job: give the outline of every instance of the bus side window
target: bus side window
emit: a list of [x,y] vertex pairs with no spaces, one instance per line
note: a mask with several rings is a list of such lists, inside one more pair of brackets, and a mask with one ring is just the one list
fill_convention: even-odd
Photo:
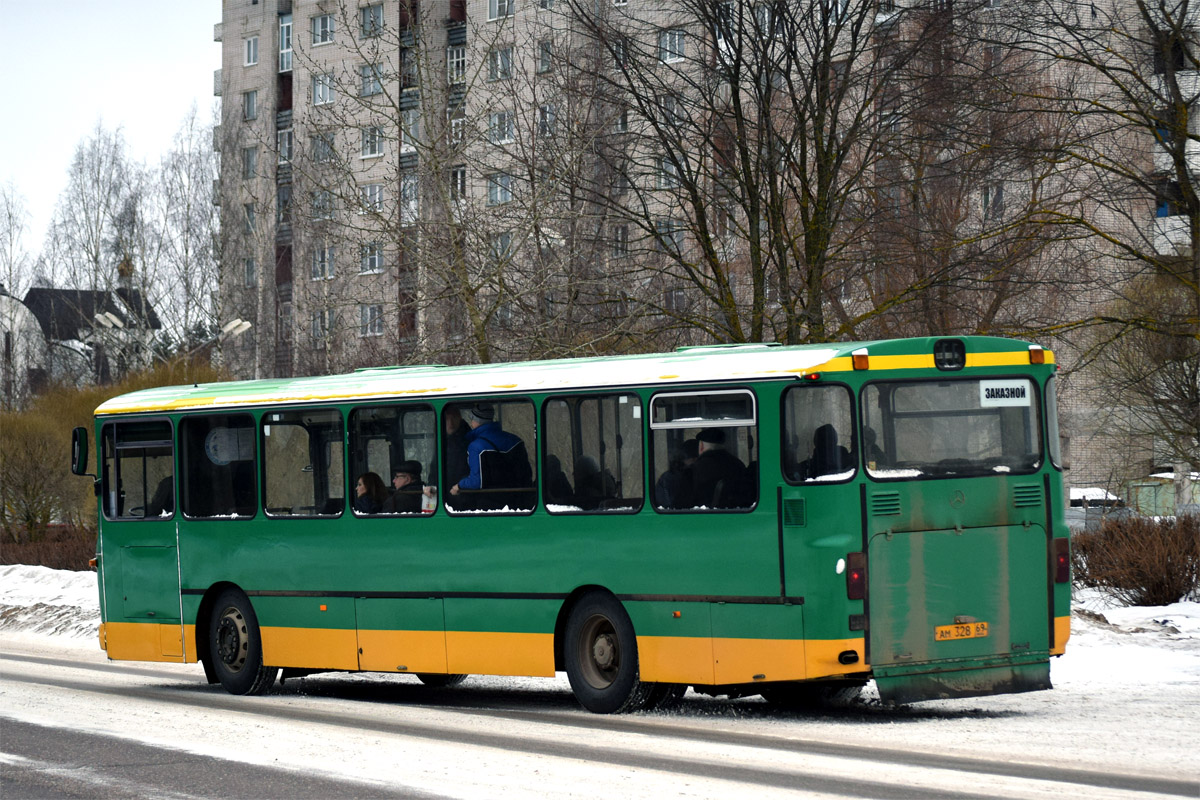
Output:
[[750,510],[756,506],[758,498],[758,463],[756,398],[748,389],[686,393],[662,393],[651,398],[652,466],[654,506],[661,510],[689,511]]
[[105,517],[112,519],[163,519],[172,517],[175,509],[173,476],[174,466],[171,424],[166,420],[110,423],[104,426],[101,438],[102,492]]
[[544,404],[543,501],[551,513],[581,513],[635,512],[642,507],[644,493],[641,412],[640,398],[631,394],[552,398]]
[[344,483],[342,452],[343,431],[341,413],[331,409],[273,412],[263,415],[261,427],[261,444],[263,475],[263,501],[265,514],[274,517],[338,516],[342,512],[344,504]]
[[185,516],[193,518],[238,517],[253,517],[257,511],[257,479],[254,419],[250,414],[216,414],[186,417],[179,424],[179,437],[181,456],[180,505]]
[[[432,514],[437,490],[436,471],[437,414],[431,405],[420,403],[355,408],[350,416],[350,504],[357,517]],[[364,483],[364,491],[358,490],[359,482]]]
[[[792,483],[841,481],[850,479],[856,471],[856,446],[853,433],[853,401],[848,387],[834,385],[793,386],[785,393],[782,432],[783,471],[786,479]],[[876,452],[876,458],[882,458],[881,452]]]
[[[469,428],[465,435],[466,449],[466,475],[453,485],[447,485],[441,493],[448,512],[529,512],[536,504],[537,475],[533,455],[536,451],[536,423],[533,403],[524,399],[502,400],[480,399],[456,404],[455,408]],[[451,441],[448,436],[443,456],[448,462],[452,455],[449,449]],[[449,472],[454,465],[447,463],[444,469]]]

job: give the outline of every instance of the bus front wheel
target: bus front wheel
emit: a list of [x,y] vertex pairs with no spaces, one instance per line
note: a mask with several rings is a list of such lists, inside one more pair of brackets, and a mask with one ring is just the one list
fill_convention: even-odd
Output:
[[565,658],[567,675],[574,694],[586,709],[595,713],[614,713],[636,710],[645,704],[654,685],[639,681],[637,647],[632,623],[620,603],[613,596],[599,592],[594,592],[584,596],[571,612],[566,628]]
[[273,684],[279,669],[263,665],[261,635],[253,607],[244,593],[233,589],[226,589],[217,597],[209,628],[209,651],[215,673],[222,686],[230,693],[240,695],[257,695],[265,693]]

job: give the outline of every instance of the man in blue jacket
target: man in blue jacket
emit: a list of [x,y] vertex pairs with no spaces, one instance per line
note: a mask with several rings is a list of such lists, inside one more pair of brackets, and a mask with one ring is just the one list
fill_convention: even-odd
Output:
[[[468,474],[449,489],[451,495],[459,495],[461,490],[487,490],[528,488],[533,486],[532,472],[524,442],[514,434],[503,430],[498,422],[494,421],[495,409],[491,404],[478,403],[461,409],[462,417],[470,429],[467,435],[467,458]],[[511,493],[502,492],[493,500],[484,499],[485,506],[496,508],[512,502]]]

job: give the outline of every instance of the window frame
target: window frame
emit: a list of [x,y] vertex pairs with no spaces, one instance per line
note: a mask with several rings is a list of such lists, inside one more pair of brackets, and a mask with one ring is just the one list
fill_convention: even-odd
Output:
[[322,46],[334,43],[335,27],[335,20],[333,14],[321,14],[310,17],[311,41],[311,46]]
[[[108,420],[101,427],[99,451],[97,455],[101,514],[106,521],[137,522],[171,521],[179,512],[179,469],[175,426],[169,417],[152,417],[138,420]],[[170,471],[172,512],[168,515],[146,516],[146,506],[156,493],[157,485],[152,490],[146,481],[146,455],[142,455],[142,473],[143,505],[125,508],[122,514],[112,513],[117,490],[110,483],[120,475],[110,475],[107,465],[110,457],[106,452],[111,430],[112,458],[116,473],[121,473],[119,451],[124,450],[166,449],[170,452],[162,455],[169,457]],[[118,433],[121,429],[163,424],[168,437],[155,439],[145,438],[133,440],[126,439],[118,445]],[[124,499],[125,488],[123,481],[117,480],[121,494]],[[134,508],[141,508],[143,513],[139,516],[129,513]]]
[[244,46],[244,57],[243,66],[247,67],[259,64],[259,36],[255,35],[243,38]]
[[672,64],[681,62],[686,59],[686,31],[680,27],[661,30],[658,37],[659,61],[663,64]]

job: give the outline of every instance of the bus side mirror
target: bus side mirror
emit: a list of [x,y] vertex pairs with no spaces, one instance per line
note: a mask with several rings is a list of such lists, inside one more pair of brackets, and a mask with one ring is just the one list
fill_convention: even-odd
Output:
[[75,427],[72,434],[72,457],[71,470],[74,475],[90,475],[87,471],[88,453],[88,440],[87,429],[83,427]]

